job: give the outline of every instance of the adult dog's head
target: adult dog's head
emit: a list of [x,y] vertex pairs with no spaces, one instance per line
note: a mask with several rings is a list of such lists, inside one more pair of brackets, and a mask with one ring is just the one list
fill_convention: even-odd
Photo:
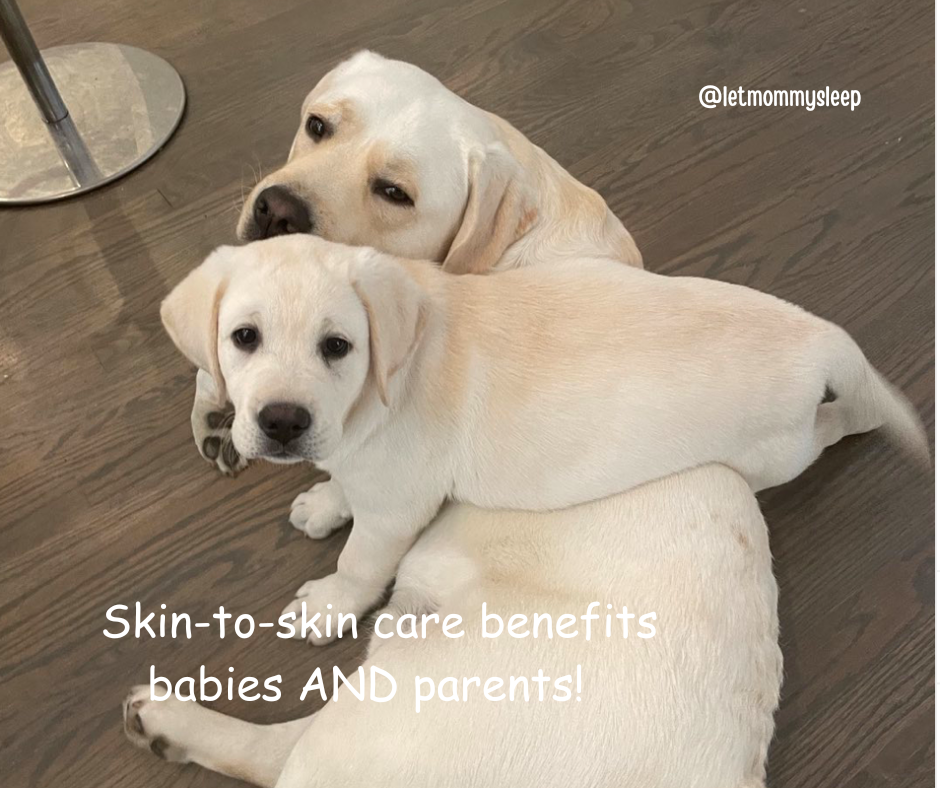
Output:
[[231,400],[237,413],[231,434],[236,448],[246,459],[264,458],[277,463],[326,460],[336,449],[355,409],[389,402],[390,381],[404,371],[422,335],[430,307],[425,291],[396,259],[370,248],[345,246],[306,236],[273,239],[240,247],[220,247],[178,285],[161,305],[161,318],[174,343],[193,363],[212,374],[216,388]]
[[[420,68],[362,51],[328,73],[307,97],[287,163],[257,184],[246,201],[238,225],[238,238],[248,241],[292,233],[311,233],[348,245],[367,245],[403,257],[438,261],[452,273],[481,273],[492,269],[519,238],[551,225],[568,224],[561,234],[568,239],[582,235],[587,246],[601,236],[611,255],[638,265],[640,257],[630,236],[596,193],[579,184],[506,122],[465,102]],[[582,228],[578,223],[583,216],[591,220]]]

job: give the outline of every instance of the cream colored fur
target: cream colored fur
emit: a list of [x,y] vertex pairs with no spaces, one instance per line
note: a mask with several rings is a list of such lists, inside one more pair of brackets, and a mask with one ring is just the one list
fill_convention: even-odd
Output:
[[[330,472],[332,505],[309,516],[336,524],[349,511],[356,523],[332,576],[306,584],[285,612],[361,616],[380,599],[403,557],[446,499],[492,508],[535,510],[557,509],[599,499],[684,470],[716,461],[736,470],[755,491],[792,480],[842,436],[886,426],[929,463],[925,434],[908,403],[873,370],[845,331],[784,301],[747,288],[699,278],[664,277],[603,259],[583,259],[481,277],[449,275],[435,265],[395,258],[365,247],[345,247],[310,236],[290,236],[218,250],[174,290],[162,305],[163,320],[179,346],[200,368],[220,370],[236,412],[232,438],[243,457],[281,462],[309,461]],[[303,406],[313,417],[310,429],[284,446],[261,430],[258,413],[273,402]],[[345,339],[352,349],[344,358],[329,360],[322,355],[321,343],[329,336]],[[236,346],[234,332],[247,326],[258,332],[259,346],[250,353]],[[837,400],[821,405],[828,387]],[[310,642],[323,643],[331,638],[313,633]]]
[[[726,468],[712,465],[642,486],[632,492],[559,512],[539,513],[487,511],[449,503],[403,562],[388,611],[396,615],[434,610],[463,616],[468,636],[450,641],[432,627],[429,640],[377,640],[368,661],[396,677],[400,693],[389,703],[360,702],[346,692],[310,717],[276,725],[251,725],[185,701],[150,702],[148,686],[133,689],[124,706],[130,740],[144,748],[162,737],[167,759],[196,763],[259,785],[283,788],[351,788],[355,786],[473,788],[758,788],[763,785],[764,762],[771,735],[783,664],[777,642],[776,590],[764,522],[753,496],[741,477]],[[655,637],[598,638],[597,621],[593,638],[482,641],[478,634],[483,601],[506,618],[513,613],[581,614],[592,601],[657,613]],[[549,677],[570,674],[579,663],[584,675],[580,702],[492,702],[471,691],[468,702],[428,702],[415,714],[413,677],[534,676],[541,667]]]

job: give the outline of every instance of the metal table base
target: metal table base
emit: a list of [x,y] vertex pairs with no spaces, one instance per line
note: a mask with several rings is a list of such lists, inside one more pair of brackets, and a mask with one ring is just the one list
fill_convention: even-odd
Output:
[[13,0],[0,0],[0,32],[13,60],[0,65],[0,204],[44,203],[83,193],[121,177],[154,155],[178,127],[185,105],[185,91],[178,73],[163,59],[134,47],[103,43],[85,43],[52,48],[39,53]]

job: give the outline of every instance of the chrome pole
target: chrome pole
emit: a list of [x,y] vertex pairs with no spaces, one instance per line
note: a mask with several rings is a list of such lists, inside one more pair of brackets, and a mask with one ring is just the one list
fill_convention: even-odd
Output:
[[68,116],[68,110],[54,82],[16,3],[12,0],[0,0],[0,35],[42,115],[46,123],[57,123]]

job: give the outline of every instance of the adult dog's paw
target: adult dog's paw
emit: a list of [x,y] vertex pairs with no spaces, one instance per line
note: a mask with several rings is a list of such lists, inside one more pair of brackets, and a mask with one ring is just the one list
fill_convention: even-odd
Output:
[[123,709],[124,731],[128,739],[137,747],[149,750],[159,757],[172,762],[187,763],[189,759],[183,742],[193,709],[186,707],[197,705],[193,702],[181,701],[173,695],[165,701],[151,701],[150,696],[150,686],[140,685],[133,688],[124,700]]

